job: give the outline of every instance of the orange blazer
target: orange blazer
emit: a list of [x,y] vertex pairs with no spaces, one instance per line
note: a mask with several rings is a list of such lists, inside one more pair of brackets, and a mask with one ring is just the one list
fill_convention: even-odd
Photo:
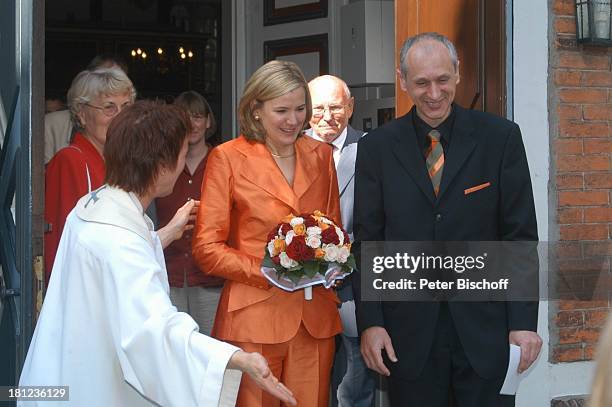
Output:
[[323,211],[337,223],[341,224],[338,187],[331,146],[300,135],[295,143],[296,163],[293,186],[289,185],[264,144],[249,141],[243,136],[214,148],[208,160],[202,186],[201,203],[196,223],[193,241],[193,258],[205,273],[225,278],[226,282],[220,300],[212,335],[223,340],[269,344],[285,342],[295,336],[301,323],[314,338],[328,338],[342,331],[337,305],[338,300],[334,291],[320,286],[313,287],[313,300],[306,301],[302,290],[290,293],[271,285],[261,273],[260,268],[267,241],[267,235],[286,215]]

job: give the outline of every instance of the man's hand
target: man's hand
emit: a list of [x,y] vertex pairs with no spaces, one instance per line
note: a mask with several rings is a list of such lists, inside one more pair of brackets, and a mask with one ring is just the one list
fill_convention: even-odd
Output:
[[536,332],[530,331],[510,331],[509,336],[509,343],[520,346],[521,350],[521,359],[518,368],[518,372],[521,373],[528,369],[537,358],[542,346],[542,340]]
[[286,404],[293,406],[297,406],[297,402],[290,390],[285,386],[271,373],[266,360],[261,354],[255,352],[249,353],[239,350],[233,354],[228,363],[228,368],[233,368],[238,369],[248,374],[259,387],[273,396],[279,399]]
[[180,239],[185,231],[193,229],[198,209],[201,201],[189,199],[182,207],[180,207],[166,226],[158,230],[157,233],[164,249],[174,241]]
[[390,372],[383,362],[382,351],[384,349],[389,359],[394,362],[398,360],[395,354],[390,337],[384,328],[378,326],[374,326],[363,331],[361,338],[361,352],[367,367],[385,376],[390,376]]

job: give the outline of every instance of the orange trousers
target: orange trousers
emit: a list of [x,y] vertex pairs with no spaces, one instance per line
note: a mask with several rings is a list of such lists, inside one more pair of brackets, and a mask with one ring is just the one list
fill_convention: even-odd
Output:
[[[330,376],[335,348],[335,342],[334,337],[323,339],[313,338],[302,324],[294,337],[286,342],[278,344],[263,344],[240,342],[231,342],[247,352],[258,352],[266,358],[273,374],[292,391],[300,407],[328,407]],[[242,378],[237,400],[236,407],[279,407],[281,402],[261,390],[246,373]]]

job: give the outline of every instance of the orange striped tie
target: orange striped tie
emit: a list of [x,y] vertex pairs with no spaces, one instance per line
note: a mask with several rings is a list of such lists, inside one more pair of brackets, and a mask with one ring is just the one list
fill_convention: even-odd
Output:
[[428,173],[432,182],[435,195],[438,196],[440,185],[444,164],[444,154],[440,139],[441,135],[439,131],[434,129],[430,131],[427,135],[431,141],[431,145],[426,155],[426,162]]

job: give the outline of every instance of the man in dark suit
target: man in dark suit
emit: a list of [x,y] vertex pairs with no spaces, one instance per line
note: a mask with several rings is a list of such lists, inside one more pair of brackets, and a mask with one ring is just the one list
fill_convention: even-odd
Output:
[[[408,39],[402,47],[398,72],[402,89],[412,98],[414,106],[409,113],[373,131],[360,140],[356,162],[354,227],[356,242],[375,241],[537,241],[537,228],[529,171],[519,127],[515,123],[486,113],[466,110],[453,103],[456,87],[459,81],[459,63],[454,45],[444,36],[434,33],[424,33]],[[361,338],[361,351],[369,368],[389,377],[389,393],[392,406],[447,407],[451,397],[457,406],[514,406],[514,396],[499,395],[508,364],[509,343],[521,347],[520,371],[526,370],[537,358],[542,342],[537,333],[537,301],[459,302],[445,301],[411,302],[357,301],[357,317]],[[354,292],[358,299],[361,292],[359,278],[353,278]]]
[[[309,82],[313,113],[307,134],[314,138],[332,145],[337,174],[343,227],[353,241],[353,212],[355,163],[358,140],[362,137],[363,132],[353,129],[348,123],[352,115],[354,100],[346,83],[338,77],[323,74]],[[342,302],[340,313],[343,325],[340,344],[337,350],[332,376],[332,406],[349,407],[374,407],[375,379],[367,369],[361,356],[355,318],[355,306],[349,280],[336,291]]]

